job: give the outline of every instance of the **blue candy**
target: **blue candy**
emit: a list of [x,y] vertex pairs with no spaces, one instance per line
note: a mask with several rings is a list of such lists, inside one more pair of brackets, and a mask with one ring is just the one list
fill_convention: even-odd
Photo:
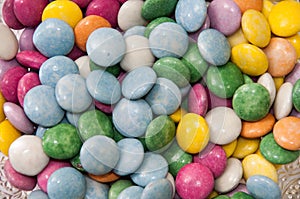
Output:
[[87,199],[103,198],[108,198],[108,193],[109,189],[108,185],[100,183],[87,177],[86,178],[86,193],[84,198]]
[[144,34],[146,27],[144,26],[134,26],[125,31],[124,35],[122,36],[125,38],[129,36],[136,35],[144,36]]
[[140,199],[143,192],[143,188],[139,186],[131,186],[125,189],[119,194],[117,199]]
[[36,190],[32,191],[28,196],[27,199],[49,199],[47,194],[40,190]]
[[74,45],[75,39],[74,33],[72,27],[62,20],[54,18],[51,18],[47,19],[41,23],[39,25],[34,32],[33,37],[33,42],[35,46],[41,53],[47,57],[52,57],[58,55],[67,55],[72,49]]
[[171,182],[168,179],[164,178],[163,179],[159,179],[149,183],[144,189],[143,193],[142,194],[141,199],[154,199],[152,198],[159,199],[172,199],[173,189]]

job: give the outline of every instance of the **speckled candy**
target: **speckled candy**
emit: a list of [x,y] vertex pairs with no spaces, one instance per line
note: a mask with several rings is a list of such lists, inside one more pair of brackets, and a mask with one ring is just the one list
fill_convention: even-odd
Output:
[[62,119],[64,115],[64,111],[61,109],[56,100],[55,95],[55,91],[52,87],[44,85],[40,85],[33,88],[26,93],[24,100],[24,111],[27,116],[31,121],[35,123],[46,127],[53,126],[59,123]]
[[47,57],[46,57],[37,51],[33,50],[25,50],[20,52],[19,52],[16,56],[17,61],[23,66],[28,67],[34,69],[40,69],[41,64],[47,60]]
[[186,1],[182,0],[179,0],[176,6],[175,12],[175,16],[176,22],[182,26],[188,32],[192,32],[197,31],[201,27],[205,20],[207,14],[207,10],[206,3],[204,0],[196,0],[198,1],[190,0]]
[[66,168],[61,168],[52,173],[52,174],[49,178],[47,185],[48,191],[48,196],[52,199],[57,199],[64,198],[64,197],[77,199],[82,198],[85,196],[86,190],[86,184],[85,177],[78,171],[74,168],[68,167],[64,167]]
[[260,140],[261,139],[249,139],[241,137],[240,136],[237,140],[237,145],[235,150],[232,156],[236,158],[241,159],[245,158],[246,156],[251,154],[255,152],[259,148]]
[[222,33],[215,29],[207,29],[205,30],[204,30],[199,34],[197,42],[199,50],[204,59],[211,64],[216,66],[223,65],[229,60],[230,56],[230,52],[231,48],[229,43],[227,39]]
[[41,53],[47,57],[52,57],[58,55],[67,55],[72,49],[74,45],[74,36],[73,29],[65,22],[59,19],[53,18],[49,18],[39,24],[34,33],[33,38],[33,42],[36,47]]
[[102,183],[100,183],[94,180],[89,178],[90,177],[85,177],[86,183],[86,193],[84,198],[87,199],[93,199],[98,197],[101,198],[108,198],[109,185]]
[[120,157],[120,153],[117,145],[115,141],[112,139],[108,137],[101,135],[97,135],[90,138],[84,142],[80,151],[80,157],[81,163],[84,169],[89,173],[95,175],[101,175],[109,173],[116,165]]
[[175,24],[175,20],[171,18],[167,17],[159,17],[155,19],[154,19],[150,22],[148,23],[150,24],[147,24],[144,34],[145,37],[149,38],[149,36],[152,30],[157,26],[162,23],[167,22],[174,22]]
[[27,199],[49,199],[47,194],[44,192],[40,190],[35,190],[31,192],[28,194],[28,195]]
[[154,0],[147,0],[144,4],[142,8],[142,16],[147,20],[152,20],[156,18],[170,15],[175,9],[176,5],[178,1],[176,0]]
[[206,113],[208,109],[208,98],[207,93],[203,85],[199,83],[195,83],[189,92],[188,97],[188,108],[189,112],[198,114],[204,116]]
[[119,194],[117,199],[125,199],[129,198],[134,199],[140,199],[143,192],[143,188],[139,186],[133,185],[134,186],[130,186],[120,192],[120,194]]
[[281,197],[281,191],[278,185],[278,184],[271,179],[265,176],[259,175],[255,175],[253,176],[252,176],[247,180],[246,185],[248,190],[253,197],[257,199],[280,199]]
[[248,121],[255,121],[259,120],[263,118],[268,114],[270,105],[270,95],[268,91],[265,87],[260,84],[256,83],[252,83],[250,84],[245,84],[239,87],[236,91],[233,97],[233,108],[237,115],[242,119]]
[[206,167],[198,163],[190,163],[181,168],[177,175],[175,183],[176,183],[176,188],[177,192],[181,198],[186,199],[203,199],[207,198],[212,191],[214,187],[214,179],[213,175],[210,170]]
[[272,77],[269,73],[265,73],[259,77],[257,81],[257,83],[258,83],[264,86],[268,91],[270,95],[270,106],[272,105],[275,99],[276,95],[276,90],[275,83]]
[[125,31],[123,35],[124,38],[134,35],[146,36],[144,35],[145,33],[146,27],[141,25],[137,25],[135,26],[134,26]]
[[133,185],[133,183],[129,180],[121,179],[117,181],[112,184],[109,190],[108,194],[108,198],[111,199],[117,199],[118,195],[124,190],[129,187]]
[[164,178],[163,179],[159,179],[155,181],[151,182],[145,187],[141,196],[141,199],[151,199],[155,198],[160,199],[172,199],[172,195],[173,189],[171,182],[168,179]]
[[293,87],[292,94],[292,102],[295,109],[299,112],[300,112],[300,80],[297,80]]

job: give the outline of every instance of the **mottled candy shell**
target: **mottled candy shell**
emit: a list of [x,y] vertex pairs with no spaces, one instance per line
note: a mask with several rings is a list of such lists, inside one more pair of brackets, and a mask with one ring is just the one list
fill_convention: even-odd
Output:
[[157,26],[162,23],[167,22],[174,22],[175,24],[175,20],[171,18],[167,17],[159,17],[155,19],[154,19],[150,22],[147,24],[144,34],[145,37],[149,38],[149,36],[152,30]]
[[244,43],[248,43],[247,39],[246,39],[244,34],[241,28],[238,29],[238,30],[229,36],[227,38],[231,46],[232,47],[236,46],[236,45]]
[[29,50],[34,51],[32,50],[36,50],[36,49],[33,43],[33,36],[35,29],[33,28],[25,28],[22,32],[19,39],[19,43],[20,51]]
[[234,0],[234,2],[238,5],[241,10],[242,14],[243,13],[247,10],[252,9],[259,11],[263,10],[262,9],[263,4],[263,0],[246,0],[248,1],[240,0]]
[[196,0],[198,1],[190,0],[186,1],[182,0],[179,0],[176,6],[175,12],[175,16],[176,22],[182,26],[188,32],[192,32],[196,31],[201,27],[204,22],[205,21],[207,8],[206,3],[204,0]]
[[208,98],[207,93],[203,85],[199,83],[196,83],[189,92],[188,99],[188,108],[189,112],[198,114],[204,116],[206,113],[208,109]]
[[130,186],[125,189],[121,191],[117,198],[120,199],[125,199],[129,198],[136,199],[140,199],[142,195],[144,189],[143,188],[139,186],[133,185],[134,186]]
[[149,45],[151,50],[155,57],[160,58],[169,56],[178,58],[183,56],[186,52],[188,48],[188,35],[184,29],[179,24],[171,22],[164,22],[155,27],[151,32],[149,36]]
[[135,26],[134,26],[125,31],[123,35],[124,38],[135,35],[146,36],[144,35],[145,33],[146,27],[141,25],[137,25]]
[[0,53],[0,59],[6,60],[10,60],[14,58],[18,51],[19,45],[16,37],[12,30],[6,25],[2,23],[0,25],[0,41],[2,45],[1,44]]
[[210,142],[222,145],[227,144],[235,140],[239,135],[242,127],[242,123],[240,118],[238,116],[234,111],[233,109],[227,107],[221,106],[220,107],[216,107],[212,109],[205,115],[205,119],[208,124],[210,132]]
[[297,80],[293,87],[292,94],[292,100],[293,106],[299,113],[300,111],[300,80]]
[[109,190],[108,195],[109,199],[117,199],[117,198],[122,191],[129,187],[133,185],[133,183],[129,180],[121,179],[119,180],[118,180],[112,184]]
[[159,179],[155,181],[151,182],[145,187],[141,196],[141,199],[150,199],[154,198],[161,199],[172,199],[172,195],[173,189],[171,182],[168,179],[164,178],[163,179]]
[[204,30],[199,34],[197,42],[199,50],[204,59],[209,63],[216,66],[223,65],[229,61],[231,48],[229,43],[227,39],[222,33],[215,29],[207,29],[205,30]]
[[277,93],[274,103],[274,115],[277,120],[281,119],[288,116],[292,110],[293,106],[292,97],[293,86],[290,82],[286,82],[282,84]]
[[2,18],[5,23],[9,27],[16,30],[20,30],[20,29],[24,28],[24,26],[17,18],[14,12],[14,0],[7,0],[3,2],[2,7]]
[[257,81],[257,83],[258,83],[264,86],[268,91],[270,95],[270,106],[272,105],[275,99],[276,95],[276,89],[274,81],[271,75],[269,74],[271,73],[265,73],[259,77]]
[[258,147],[259,149],[260,139],[249,139],[241,137],[240,136],[237,140],[237,145],[235,150],[233,154],[232,153],[232,157],[239,158],[237,159],[242,159],[246,157],[248,155],[252,154],[257,151]]
[[168,16],[175,10],[177,2],[179,1],[175,0],[161,0],[147,0],[144,4],[142,8],[142,16],[147,20],[152,20],[159,17]]
[[293,69],[284,79],[285,82],[290,82],[294,85],[299,78],[300,80],[300,63],[296,63],[296,64]]
[[96,182],[98,181],[93,180],[88,177],[85,177],[86,183],[86,192],[84,198],[87,199],[93,199],[98,197],[101,198],[108,198],[108,196],[109,186],[107,184]]
[[297,57],[299,60],[300,56],[300,34],[298,31],[298,33],[292,36],[287,38],[287,39],[294,47],[297,53]]
[[41,190],[35,190],[29,193],[27,198],[30,199],[38,199],[36,198],[41,199],[48,199],[48,195],[44,192]]

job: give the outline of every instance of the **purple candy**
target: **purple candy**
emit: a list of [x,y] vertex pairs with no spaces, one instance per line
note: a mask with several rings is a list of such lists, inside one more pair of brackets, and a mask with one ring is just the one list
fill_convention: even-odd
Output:
[[10,69],[16,66],[17,66],[21,65],[15,60],[17,59],[13,59],[8,61],[0,59],[0,85],[1,87],[1,82],[5,73]]
[[207,92],[208,92],[208,96],[209,100],[208,101],[208,105],[209,109],[213,109],[213,108],[221,106],[225,106],[231,108],[232,108],[232,101],[231,99],[227,99],[221,98],[215,95],[206,88]]
[[84,56],[85,55],[87,54],[81,50],[75,45],[74,45],[70,53],[66,55],[68,56],[66,57],[68,57],[74,61],[80,57]]
[[20,36],[19,43],[20,51],[29,50],[33,51],[36,50],[36,49],[33,43],[33,38],[34,30],[36,29],[30,28],[25,28],[21,34]]
[[244,192],[249,194],[249,193],[245,184],[241,184],[241,182],[235,189],[226,194],[226,195],[231,197],[237,192]]
[[199,30],[195,32],[191,33],[189,33],[189,38],[194,42],[196,42],[200,33],[201,32],[206,29],[210,28],[210,19],[208,15],[207,15],[203,24]]
[[92,0],[71,0],[74,2],[81,8],[86,8],[91,1]]
[[285,78],[285,82],[289,82],[293,84],[294,85],[297,80],[300,79],[300,63],[297,63],[294,67],[294,68]]

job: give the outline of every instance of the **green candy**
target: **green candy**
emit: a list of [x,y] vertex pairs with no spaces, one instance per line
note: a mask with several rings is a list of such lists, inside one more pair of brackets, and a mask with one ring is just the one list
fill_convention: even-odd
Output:
[[78,154],[81,148],[82,144],[81,140],[77,133],[77,129],[72,125],[70,124],[62,123],[46,130],[46,131],[42,139],[42,146],[45,153],[51,158],[63,160],[72,158]]
[[190,72],[190,83],[194,83],[198,81],[202,78],[206,71],[208,67],[208,63],[204,60],[199,51],[198,46],[196,43],[190,43],[187,51],[181,60],[188,68]]
[[73,167],[80,171],[85,172],[85,171],[82,166],[80,159],[80,154],[78,154],[70,160],[70,164],[71,163]]
[[273,133],[270,133],[264,137],[261,141],[260,146],[260,151],[263,156],[269,161],[272,163],[277,164],[286,164],[290,163],[294,161],[299,157],[300,153],[300,151],[293,151],[287,150],[283,148],[279,145],[275,141]]
[[119,180],[117,181],[112,184],[110,190],[109,188],[108,199],[117,199],[119,194],[125,189],[133,185],[133,183],[129,180]]
[[295,83],[293,87],[292,94],[292,101],[295,109],[299,112],[300,112],[300,79],[298,79]]
[[229,199],[231,198],[225,195],[220,195],[213,198],[214,199]]
[[123,139],[125,137],[123,135],[119,133],[115,127],[113,127],[113,134],[114,132],[113,138],[115,141],[116,142],[117,142]]
[[79,134],[84,141],[93,136],[98,135],[103,135],[112,138],[114,137],[114,133],[111,120],[102,112],[96,109],[84,112],[80,117],[78,123]]
[[250,195],[244,192],[237,192],[230,198],[233,199],[253,199],[255,198]]
[[232,102],[233,108],[236,114],[242,119],[248,121],[257,121],[261,119],[267,115],[269,111],[270,103],[270,95],[268,91],[265,87],[260,84],[256,83],[248,83],[250,84],[245,84],[239,87],[235,92],[233,96]]
[[228,62],[224,65],[220,66],[210,66],[207,72],[206,79],[206,83],[210,91],[217,96],[221,98],[231,98],[236,90],[238,88],[244,83],[244,79],[242,73],[238,67],[233,63],[232,62]]
[[107,67],[103,67],[96,64],[91,60],[90,59],[89,67],[90,65],[90,69],[91,71],[96,70],[104,70],[110,73],[116,77],[120,74],[121,70],[121,68],[119,64],[117,64],[113,66]]
[[153,66],[153,69],[156,73],[158,77],[163,77],[172,81],[180,88],[187,86],[189,84],[190,76],[190,72],[186,65],[179,59],[178,58],[170,57],[165,57],[156,61]]
[[145,135],[145,142],[147,147],[150,151],[154,151],[165,150],[165,149],[171,142],[174,139],[175,135],[175,131],[176,129],[174,121],[168,116],[166,115],[161,115],[151,121],[147,128]]
[[163,156],[167,161],[169,166],[169,172],[175,177],[180,169],[185,165],[191,163],[193,158],[191,154],[185,152],[181,149],[176,141],[174,141],[168,149],[162,154]]
[[174,11],[177,4],[178,0],[146,0],[143,5],[142,10],[142,17],[147,20],[152,20],[159,17],[168,16]]
[[146,27],[144,34],[145,37],[149,38],[149,36],[152,30],[157,26],[162,23],[167,22],[172,22],[176,23],[175,22],[172,18],[166,17],[160,17],[158,18],[157,18],[151,21]]
[[245,84],[252,83],[253,83],[253,81],[248,75],[244,74],[243,73],[244,82]]

